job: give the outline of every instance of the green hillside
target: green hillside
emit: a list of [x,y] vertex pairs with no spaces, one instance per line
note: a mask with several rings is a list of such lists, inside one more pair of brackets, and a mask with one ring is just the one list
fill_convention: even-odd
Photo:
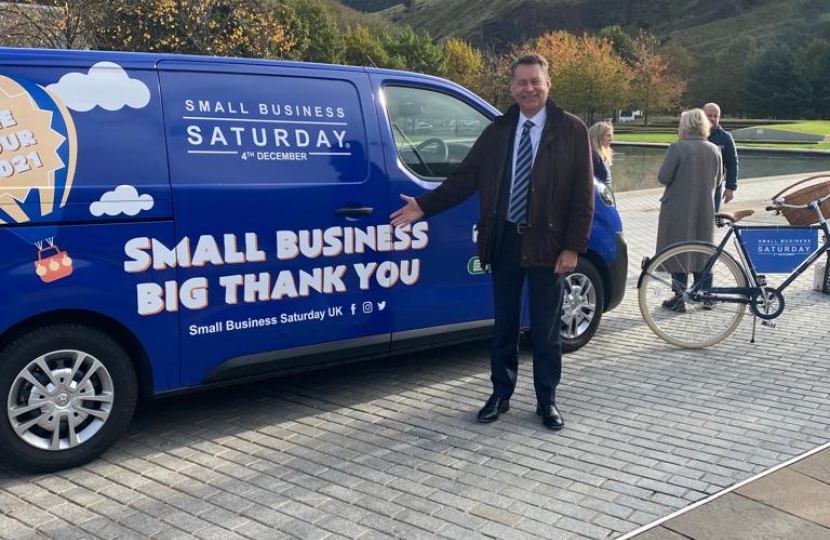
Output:
[[360,25],[382,31],[390,31],[394,25],[388,18],[378,13],[373,9],[357,9],[350,6],[349,3],[335,0],[321,0],[322,3],[335,19],[341,28],[343,28]]
[[382,11],[395,6],[401,3],[399,0],[341,0],[341,3],[345,5],[364,12],[371,13]]
[[[725,48],[738,39],[744,39],[761,44],[774,40],[797,44],[806,43],[816,38],[830,38],[830,0],[767,0],[738,16],[711,21],[698,25],[679,28],[672,36],[691,51],[702,53],[713,48]],[[661,29],[665,34],[668,28]]]
[[436,38],[461,37],[480,47],[501,47],[508,43],[517,43],[552,30],[562,29],[572,32],[595,31],[605,26],[617,24],[629,30],[645,29],[666,39],[676,40],[698,55],[714,48],[726,47],[732,41],[745,38],[751,41],[778,39],[794,41],[830,36],[830,0],[413,0],[410,10],[394,0],[342,0],[344,4],[365,12],[378,12],[396,23],[405,23],[418,30],[425,29]]

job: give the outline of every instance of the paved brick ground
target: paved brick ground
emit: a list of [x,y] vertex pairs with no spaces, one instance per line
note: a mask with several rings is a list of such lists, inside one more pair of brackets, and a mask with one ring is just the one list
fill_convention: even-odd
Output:
[[[591,345],[567,356],[559,400],[568,427],[557,435],[543,429],[535,415],[529,358],[525,354],[511,411],[494,424],[478,425],[473,417],[490,391],[486,342],[472,344],[142,405],[127,437],[94,464],[52,475],[25,476],[0,468],[0,539],[269,539],[473,538],[591,540],[617,538],[827,442],[830,425],[830,371],[826,368],[830,297],[811,290],[811,275],[798,280],[787,292],[787,310],[774,330],[760,330],[756,344],[748,343],[751,320],[748,316],[734,336],[708,351],[674,349],[649,333],[638,312],[635,285],[640,257],[653,253],[659,190],[618,194],[630,248],[629,290],[622,306],[608,315]],[[738,201],[725,208],[761,207],[767,197],[792,179],[742,181]]]
[[812,451],[771,469],[642,528],[622,536],[618,540],[823,540],[830,538],[830,442]]

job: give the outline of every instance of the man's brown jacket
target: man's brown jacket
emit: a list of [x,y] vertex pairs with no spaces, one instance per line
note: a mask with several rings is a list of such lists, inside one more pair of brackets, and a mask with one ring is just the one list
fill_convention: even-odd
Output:
[[[549,100],[546,105],[547,118],[533,165],[526,227],[522,241],[521,265],[525,267],[554,266],[561,251],[568,248],[580,253],[586,251],[592,222],[594,202],[593,175],[587,127],[579,118],[565,111]],[[462,163],[437,189],[416,199],[427,218],[462,202],[478,191],[480,198],[480,219],[477,225],[478,235],[477,246],[482,268],[498,256],[494,249],[503,230],[512,171],[512,148],[518,122],[519,106],[514,104],[503,116],[497,118],[483,131]]]

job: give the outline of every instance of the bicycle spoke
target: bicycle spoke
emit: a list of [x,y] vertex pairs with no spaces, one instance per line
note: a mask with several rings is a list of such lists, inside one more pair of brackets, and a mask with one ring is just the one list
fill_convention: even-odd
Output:
[[[724,339],[733,332],[739,323],[746,309],[745,304],[737,303],[717,302],[719,298],[737,298],[734,294],[719,296],[710,294],[713,283],[722,288],[733,288],[745,286],[744,276],[737,264],[730,256],[716,252],[716,247],[700,243],[686,243],[675,246],[656,256],[644,271],[638,298],[641,312],[647,325],[662,339],[676,346],[694,348],[710,346]],[[711,268],[711,274],[701,275],[707,261],[717,254],[717,258]],[[690,285],[681,278],[688,275],[695,275]]]

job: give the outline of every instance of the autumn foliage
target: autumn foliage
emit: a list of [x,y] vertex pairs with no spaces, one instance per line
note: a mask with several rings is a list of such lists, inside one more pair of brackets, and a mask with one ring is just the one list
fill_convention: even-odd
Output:
[[632,102],[638,105],[643,112],[646,125],[651,114],[658,111],[670,110],[678,105],[682,93],[685,87],[685,83],[673,74],[668,63],[660,53],[659,42],[656,37],[640,30],[639,36],[633,41],[634,59],[631,78]]
[[97,33],[99,46],[104,49],[201,54],[227,56],[281,57],[293,48],[296,42],[289,25],[281,13],[273,9],[264,8],[262,3],[254,0],[204,0],[197,2],[182,0],[147,0],[140,2],[129,0],[110,1],[105,16],[107,20]]
[[630,93],[632,70],[616,52],[608,40],[592,37],[586,34],[579,36],[560,31],[544,35],[524,48],[524,52],[534,51],[550,59],[551,93],[560,105],[567,109],[585,115],[592,119],[594,115],[605,116],[612,115],[615,109],[620,108]]
[[644,32],[632,38],[616,26],[594,35],[554,31],[516,46],[508,53],[478,50],[462,40],[448,39],[439,45],[425,32],[416,32],[408,27],[396,28],[337,22],[321,0],[20,0],[0,4],[0,24],[5,24],[5,44],[14,45],[198,54],[209,55],[291,59],[404,69],[446,77],[470,88],[502,110],[513,103],[508,91],[510,62],[519,54],[535,50],[550,60],[551,96],[566,109],[584,117],[589,122],[614,115],[617,109],[641,109],[647,114],[677,110],[684,83],[672,70],[657,38]]

